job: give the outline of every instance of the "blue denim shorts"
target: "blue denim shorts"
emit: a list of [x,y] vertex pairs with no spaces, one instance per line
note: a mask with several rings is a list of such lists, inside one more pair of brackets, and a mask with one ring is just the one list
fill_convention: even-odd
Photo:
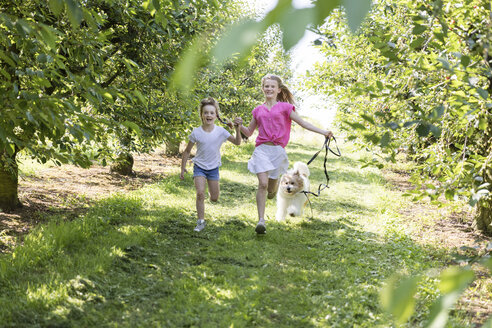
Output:
[[209,180],[219,180],[219,167],[209,170],[202,169],[202,168],[195,164],[194,163],[193,172],[193,177],[202,176]]

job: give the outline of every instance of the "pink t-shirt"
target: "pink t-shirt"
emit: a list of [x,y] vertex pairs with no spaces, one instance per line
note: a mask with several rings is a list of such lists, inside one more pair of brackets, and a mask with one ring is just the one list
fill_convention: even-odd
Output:
[[291,124],[290,113],[295,110],[295,106],[289,103],[281,102],[277,102],[269,111],[264,104],[255,108],[252,112],[253,117],[257,123],[259,133],[256,139],[256,147],[267,142],[272,142],[276,145],[280,145],[285,148],[290,138]]

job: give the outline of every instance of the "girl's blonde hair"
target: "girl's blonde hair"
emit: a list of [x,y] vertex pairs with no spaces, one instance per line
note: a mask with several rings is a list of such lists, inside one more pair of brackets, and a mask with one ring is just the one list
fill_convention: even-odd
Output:
[[277,96],[277,101],[286,102],[292,104],[296,103],[295,102],[293,94],[290,91],[279,76],[272,74],[268,74],[262,78],[262,88],[264,85],[266,80],[272,80],[277,81],[279,87],[281,91]]

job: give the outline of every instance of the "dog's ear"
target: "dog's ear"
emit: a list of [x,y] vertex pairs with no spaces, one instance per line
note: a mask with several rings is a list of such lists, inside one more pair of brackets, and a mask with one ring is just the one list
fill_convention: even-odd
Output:
[[297,170],[292,174],[299,176],[300,176],[300,172]]

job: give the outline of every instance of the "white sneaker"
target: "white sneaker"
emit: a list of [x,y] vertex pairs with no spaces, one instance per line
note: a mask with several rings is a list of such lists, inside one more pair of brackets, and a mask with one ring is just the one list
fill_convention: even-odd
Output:
[[199,232],[203,230],[205,228],[206,224],[205,220],[197,220],[197,224],[195,228],[194,229],[195,232]]

